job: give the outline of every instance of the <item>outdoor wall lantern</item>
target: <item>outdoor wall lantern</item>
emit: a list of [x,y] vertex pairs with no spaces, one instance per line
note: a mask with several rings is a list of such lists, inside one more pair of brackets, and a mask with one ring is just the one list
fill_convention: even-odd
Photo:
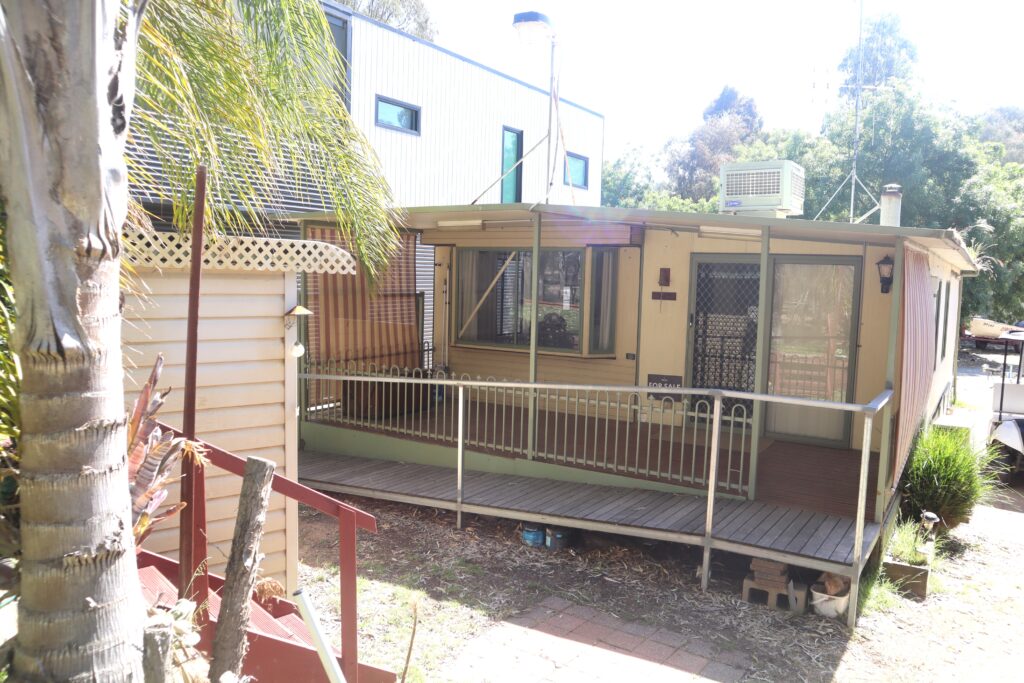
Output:
[[284,326],[286,330],[292,329],[295,325],[300,317],[310,316],[313,315],[312,311],[300,305],[296,305],[284,314],[285,321]]
[[876,265],[878,270],[881,287],[881,292],[885,294],[890,292],[893,281],[894,260],[890,255],[886,255],[885,257],[878,261]]

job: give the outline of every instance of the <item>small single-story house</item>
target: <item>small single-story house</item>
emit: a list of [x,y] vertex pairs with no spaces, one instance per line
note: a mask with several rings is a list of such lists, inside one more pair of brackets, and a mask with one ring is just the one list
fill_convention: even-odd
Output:
[[[962,279],[976,274],[978,267],[956,231],[898,226],[898,194],[890,192],[884,226],[800,220],[764,215],[699,214],[540,204],[408,208],[401,227],[434,249],[433,355],[417,354],[393,332],[406,313],[368,295],[360,310],[351,292],[312,282],[309,359],[300,375],[300,479],[318,488],[447,508],[703,545],[857,576],[897,503],[897,486],[916,431],[951,402]],[[303,220],[307,234],[318,234],[328,219],[318,214]]]

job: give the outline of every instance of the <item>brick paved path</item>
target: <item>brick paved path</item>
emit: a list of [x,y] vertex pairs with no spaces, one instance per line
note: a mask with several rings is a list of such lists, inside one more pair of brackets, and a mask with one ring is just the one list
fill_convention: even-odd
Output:
[[503,682],[558,683],[573,681],[602,682],[644,681],[652,683],[690,681],[740,681],[751,661],[746,654],[736,651],[718,652],[704,641],[689,639],[677,633],[623,620],[593,608],[575,605],[561,598],[550,597],[529,611],[496,625],[469,643],[459,657],[450,673],[451,679],[462,683],[499,683]]

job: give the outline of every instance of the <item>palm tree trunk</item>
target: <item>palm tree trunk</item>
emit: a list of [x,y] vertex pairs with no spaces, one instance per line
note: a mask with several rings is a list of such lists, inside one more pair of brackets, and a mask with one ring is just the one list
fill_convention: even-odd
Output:
[[123,151],[134,91],[136,30],[145,2],[124,9],[120,0],[0,0],[0,189],[6,202],[11,277],[17,301],[18,323],[14,347],[22,362],[21,513],[22,546],[19,621],[12,680],[142,680],[142,604],[135,559],[127,482],[119,285],[119,234],[127,212],[128,190]]

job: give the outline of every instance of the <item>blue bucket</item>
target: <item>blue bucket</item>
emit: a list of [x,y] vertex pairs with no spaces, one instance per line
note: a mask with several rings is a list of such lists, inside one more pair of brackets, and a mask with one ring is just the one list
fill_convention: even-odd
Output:
[[567,547],[569,539],[569,530],[555,527],[549,527],[546,529],[545,544],[548,550],[561,550]]
[[543,546],[545,542],[545,534],[543,529],[539,527],[531,525],[524,525],[522,531],[522,542],[528,546],[538,548]]

